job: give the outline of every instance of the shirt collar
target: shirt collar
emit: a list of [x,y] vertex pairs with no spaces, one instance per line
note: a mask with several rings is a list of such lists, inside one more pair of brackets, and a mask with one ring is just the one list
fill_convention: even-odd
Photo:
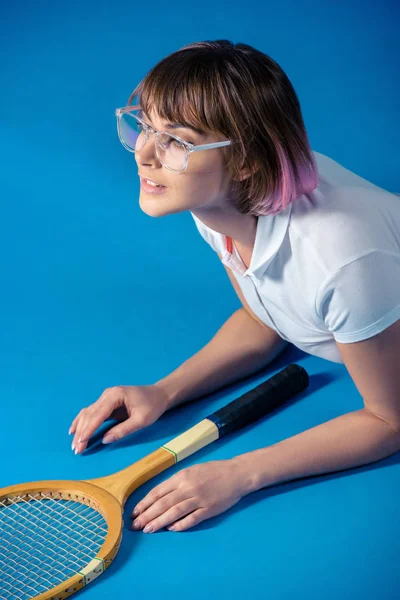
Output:
[[255,241],[250,264],[247,270],[236,250],[236,257],[233,253],[233,244],[230,237],[221,235],[224,239],[225,251],[222,262],[235,270],[243,277],[248,276],[260,277],[265,271],[277,253],[283,242],[290,220],[292,208],[292,202],[288,207],[280,212],[276,215],[267,215],[259,216],[257,224]]

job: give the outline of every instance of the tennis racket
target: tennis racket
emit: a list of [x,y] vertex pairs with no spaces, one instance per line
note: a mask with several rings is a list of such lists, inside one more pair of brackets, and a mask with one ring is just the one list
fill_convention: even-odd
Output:
[[291,397],[307,388],[309,381],[308,373],[297,364],[290,364],[277,374],[214,413],[168,443],[125,469],[105,477],[84,481],[54,480],[20,484],[0,489],[0,600],[63,600],[97,578],[111,564],[121,544],[123,522],[122,517],[123,508],[129,495],[143,483],[212,442],[255,421],[273,410]]

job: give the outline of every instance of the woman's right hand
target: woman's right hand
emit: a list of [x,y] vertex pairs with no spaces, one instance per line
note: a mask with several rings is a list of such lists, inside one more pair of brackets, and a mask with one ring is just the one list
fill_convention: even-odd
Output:
[[103,439],[103,443],[111,443],[152,424],[169,408],[167,393],[154,384],[139,386],[117,386],[106,389],[97,401],[87,407],[82,409],[72,423],[69,433],[74,435],[72,447],[76,454],[84,451],[90,438],[99,426],[107,419],[113,419],[121,422],[107,431]]

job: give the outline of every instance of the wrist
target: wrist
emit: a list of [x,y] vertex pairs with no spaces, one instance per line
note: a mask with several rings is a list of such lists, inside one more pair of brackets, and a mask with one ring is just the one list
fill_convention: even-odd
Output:
[[154,387],[159,390],[163,397],[166,411],[180,403],[180,399],[177,387],[169,378],[165,378],[160,380],[153,384],[153,388]]
[[241,485],[242,497],[256,491],[262,487],[260,483],[261,479],[257,464],[253,457],[254,453],[253,452],[235,456],[237,457],[230,459],[237,470],[239,480]]

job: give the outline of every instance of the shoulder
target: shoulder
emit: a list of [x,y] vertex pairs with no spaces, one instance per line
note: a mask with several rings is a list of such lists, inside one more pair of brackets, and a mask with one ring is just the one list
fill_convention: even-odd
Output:
[[289,237],[293,246],[293,253],[304,259],[304,251],[315,256],[326,275],[360,256],[372,251],[379,250],[396,253],[400,251],[400,198],[382,189],[349,185],[334,186],[325,181],[311,194],[303,195],[294,201],[289,228]]

